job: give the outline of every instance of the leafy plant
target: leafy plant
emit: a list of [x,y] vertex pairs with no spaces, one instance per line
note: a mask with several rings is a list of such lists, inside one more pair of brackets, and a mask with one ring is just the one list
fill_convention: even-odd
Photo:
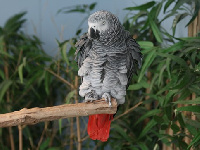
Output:
[[60,13],[68,14],[71,13],[78,13],[85,14],[85,16],[80,23],[77,29],[76,35],[79,35],[80,34],[82,30],[81,27],[83,24],[88,18],[91,13],[91,11],[93,11],[97,4],[95,1],[94,3],[88,4],[90,5],[86,4],[81,4],[73,6],[67,7],[61,8],[63,9],[59,9],[57,13],[59,14]]
[[[72,46],[75,41],[75,39],[72,39],[65,43],[59,43],[60,55],[57,60],[47,55],[42,48],[41,41],[35,36],[27,36],[21,29],[25,21],[24,17],[26,13],[22,11],[22,13],[17,14],[10,18],[8,20],[3,27],[0,27],[0,61],[0,85],[0,113],[6,113],[24,108],[43,107],[52,106],[65,102],[65,98],[71,99],[75,97],[75,93],[71,94],[70,92],[75,88],[73,84],[77,70],[77,66],[75,62],[71,57],[76,49],[71,47],[67,56],[66,52],[66,46],[71,42]],[[59,122],[52,123],[38,124],[34,127],[30,126],[23,126],[23,141],[27,141],[23,145],[25,149],[31,148],[32,149],[36,149],[44,147],[44,149],[54,146],[62,146],[61,142],[53,139],[63,135],[53,135],[59,131],[55,126]],[[9,134],[6,129],[2,129],[0,135],[0,149],[12,149],[17,146],[19,141],[17,133],[18,133],[17,128],[9,128]],[[12,137],[10,142],[6,141],[11,137]],[[73,101],[66,100],[70,103]],[[43,137],[46,136],[46,139]]]
[[[199,9],[199,0],[194,0],[190,1],[186,0],[164,0],[159,2],[151,1],[139,6],[129,7],[124,9],[129,11],[127,20],[124,23],[124,27],[132,33],[140,45],[144,56],[143,61],[143,65],[137,76],[135,74],[127,92],[126,103],[120,106],[116,115],[111,125],[111,133],[108,142],[103,143],[95,141],[89,139],[86,132],[87,126],[87,118],[83,117],[77,118],[65,119],[57,121],[41,123],[33,126],[23,126],[23,139],[18,138],[18,129],[14,127],[7,129],[0,129],[0,149],[10,149],[16,146],[23,140],[23,149],[47,149],[51,150],[68,149],[76,149],[81,146],[84,149],[131,149],[135,150],[160,149],[167,146],[182,149],[199,149],[200,137],[199,109],[200,91],[200,56],[199,52],[200,46],[200,37],[193,37],[179,38],[175,37],[176,25],[186,16],[191,15],[191,19],[186,25],[190,24],[195,18]],[[82,31],[81,26],[92,10],[94,10],[96,3],[88,5],[81,5],[60,9],[57,13],[83,13],[87,15],[80,24],[74,38],[63,41],[57,41],[59,53],[57,58],[53,58],[47,55],[42,48],[41,40],[34,36],[29,36],[24,33],[22,29],[23,27],[25,12],[17,14],[10,18],[0,30],[0,63],[0,112],[5,113],[25,108],[53,106],[58,104],[79,102],[78,89],[77,65],[74,60],[75,44]],[[170,17],[174,17],[174,21],[172,25],[172,34],[168,33],[162,26],[162,22]],[[195,3],[194,11],[191,11],[191,3]],[[162,18],[157,17],[163,12]]]
[[[199,69],[200,55],[198,51],[200,39],[199,37],[187,38],[174,38],[175,32],[176,24],[187,15],[192,15],[191,19],[187,25],[193,21],[196,16],[196,12],[200,9],[196,7],[195,11],[191,12],[189,8],[191,3],[187,1],[164,1],[158,2],[152,1],[139,6],[124,8],[132,12],[139,11],[128,18],[124,25],[127,30],[130,30],[139,41],[144,57],[143,65],[140,72],[137,77],[133,78],[138,82],[129,86],[129,92],[127,97],[128,101],[132,101],[133,104],[129,103],[125,107],[120,113],[130,109],[136,103],[142,99],[144,106],[137,107],[133,112],[123,118],[121,118],[113,123],[120,125],[120,129],[115,130],[114,127],[112,134],[116,135],[109,142],[113,142],[112,147],[115,149],[121,149],[122,147],[126,147],[126,149],[162,149],[162,147],[167,146],[182,149],[189,149],[191,147],[199,149],[199,114],[198,116],[199,110],[195,97],[199,100]],[[169,17],[174,17],[174,21],[172,26],[173,31],[171,36],[162,26],[161,23]],[[164,12],[163,19],[158,20],[158,16],[164,6]],[[165,41],[171,42],[171,46],[165,47],[161,44]],[[174,7],[170,10],[169,6],[174,4]],[[190,103],[195,106],[182,105]],[[197,1],[194,1],[195,5],[199,6]],[[195,114],[195,119],[190,116]],[[177,16],[179,16],[179,20],[177,20]],[[118,145],[113,143],[121,143]],[[185,141],[192,141],[189,143]]]
[[[78,78],[77,76],[78,68],[74,58],[76,38],[69,39],[61,42],[57,40],[59,53],[57,58],[53,58],[46,54],[42,48],[41,41],[36,37],[27,35],[21,30],[25,21],[24,17],[27,12],[22,12],[8,19],[4,26],[0,28],[0,61],[0,73],[0,112],[5,113],[24,108],[42,107],[53,106],[58,104],[78,102]],[[40,123],[34,126],[23,126],[23,139],[19,139],[18,138],[18,128],[10,128],[8,133],[6,129],[2,129],[0,133],[0,149],[14,149],[23,140],[23,149],[52,149],[75,148],[74,144],[77,140],[75,133],[76,128],[74,128],[75,121],[72,117],[71,119],[67,119],[51,122]],[[80,121],[82,130],[82,136],[86,136],[85,128],[86,126],[85,117],[75,119]],[[95,8],[96,3],[92,3],[89,7],[85,5],[82,8],[91,10]],[[80,34],[81,30],[77,30],[76,37]],[[9,139],[10,136],[10,141],[5,139]]]

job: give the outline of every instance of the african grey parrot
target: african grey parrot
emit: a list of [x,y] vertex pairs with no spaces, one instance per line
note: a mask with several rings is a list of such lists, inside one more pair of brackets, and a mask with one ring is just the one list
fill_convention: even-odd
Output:
[[[111,105],[111,97],[115,98],[118,104],[123,104],[125,101],[126,90],[132,78],[133,73],[136,72],[137,68],[141,66],[142,60],[142,55],[140,51],[140,47],[132,37],[129,32],[124,29],[117,17],[108,11],[103,10],[93,13],[88,19],[88,33],[84,34],[80,39],[75,45],[77,49],[74,55],[78,56],[78,67],[79,65],[78,75],[82,77],[82,84],[80,85],[79,94],[80,96],[85,97],[85,102],[97,100],[103,98]],[[98,115],[93,115],[89,116],[88,127],[88,133],[91,139],[96,140],[107,141],[109,136],[110,124],[113,115],[103,114]]]

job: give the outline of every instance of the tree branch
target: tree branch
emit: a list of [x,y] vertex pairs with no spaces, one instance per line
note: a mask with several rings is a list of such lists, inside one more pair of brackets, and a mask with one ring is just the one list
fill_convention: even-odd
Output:
[[7,127],[21,125],[26,125],[35,124],[39,122],[50,121],[59,119],[64,118],[74,117],[81,116],[86,116],[96,114],[115,114],[117,109],[117,103],[115,99],[112,99],[112,107],[109,107],[108,103],[103,100],[99,100],[87,103],[67,104],[57,106],[42,108],[36,108],[28,109],[24,108],[19,111],[17,111],[5,114],[0,114],[0,127]]

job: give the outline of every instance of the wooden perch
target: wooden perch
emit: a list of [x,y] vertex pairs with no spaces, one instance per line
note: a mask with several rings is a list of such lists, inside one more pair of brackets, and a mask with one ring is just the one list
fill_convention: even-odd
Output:
[[36,108],[28,109],[24,108],[19,111],[15,111],[10,113],[2,114],[0,114],[0,127],[7,127],[21,125],[28,125],[35,124],[39,122],[50,121],[65,118],[81,116],[86,116],[96,114],[115,114],[117,109],[117,103],[115,99],[112,99],[112,107],[109,107],[108,103],[103,100],[99,100],[92,102],[84,103],[70,104],[66,104],[57,106],[41,108]]

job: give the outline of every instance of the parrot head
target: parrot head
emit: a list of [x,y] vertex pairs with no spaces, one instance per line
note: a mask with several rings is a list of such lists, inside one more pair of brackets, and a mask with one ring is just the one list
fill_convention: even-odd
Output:
[[117,33],[121,27],[121,23],[120,23],[118,18],[110,12],[103,10],[93,13],[88,19],[88,26],[89,26],[88,30],[88,34],[90,38],[95,39],[101,40],[102,39],[108,38],[112,38],[112,36],[117,35]]

